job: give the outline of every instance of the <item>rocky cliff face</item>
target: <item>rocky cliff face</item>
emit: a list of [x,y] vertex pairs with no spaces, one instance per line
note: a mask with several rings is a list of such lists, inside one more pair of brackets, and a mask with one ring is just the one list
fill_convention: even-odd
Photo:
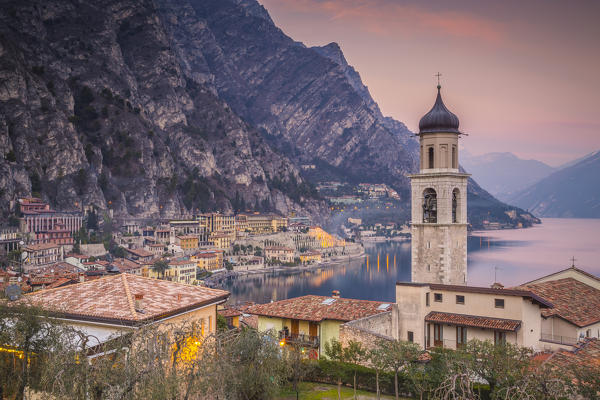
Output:
[[[0,197],[3,212],[17,197],[39,192],[58,208],[69,209],[84,204],[113,209],[120,215],[169,216],[200,210],[241,208],[274,209],[284,213],[302,208],[318,215],[324,210],[310,186],[301,177],[296,166],[307,163],[318,166],[308,177],[312,180],[334,179],[354,183],[362,182],[387,183],[397,190],[408,206],[408,174],[417,171],[417,143],[403,123],[384,117],[354,68],[348,65],[337,43],[311,49],[291,39],[275,26],[265,9],[254,0],[108,0],[100,2],[67,0],[29,1],[5,0],[0,10]],[[468,192],[487,216],[486,207],[505,207],[472,183]]]
[[[186,61],[184,65],[188,74],[195,74],[230,104],[237,113],[261,131],[268,142],[281,151],[297,165],[310,163],[318,167],[307,176],[313,180],[333,179],[356,183],[361,182],[387,183],[397,190],[408,206],[409,182],[406,174],[418,171],[418,144],[404,124],[389,117],[384,117],[355,69],[348,64],[339,46],[335,42],[322,47],[309,48],[285,35],[273,22],[266,11],[254,0],[159,0],[161,13],[174,41],[173,45]],[[469,183],[470,217],[478,226],[485,219],[509,223],[523,222],[526,226],[531,219],[518,209],[515,221],[509,221],[505,212],[514,208],[498,201],[470,179]]]
[[190,73],[197,73],[207,77],[207,81],[243,118],[259,128],[269,141],[297,164],[314,163],[318,168],[317,173],[327,176],[338,174],[340,179],[357,182],[366,181],[389,183],[402,193],[407,194],[408,181],[405,174],[416,169],[416,143],[403,123],[388,124],[355,70],[348,65],[338,45],[334,43],[320,48],[308,48],[286,36],[271,20],[254,0],[241,2],[247,6],[241,8],[237,2],[217,0],[191,1],[160,0],[161,12],[175,40],[174,45],[187,58]]
[[[2,211],[6,212],[17,197],[38,193],[60,209],[76,209],[82,204],[114,209],[118,215],[169,216],[199,210],[240,208],[246,206],[285,212],[307,208],[314,213],[321,213],[322,206],[312,198],[311,189],[300,178],[298,171],[288,159],[274,151],[255,129],[242,120],[214,90],[210,73],[190,66],[194,54],[185,55],[174,45],[170,24],[152,1],[105,1],[101,3],[57,0],[32,2],[8,1],[0,9],[0,155],[0,195]],[[257,9],[250,4],[245,10],[250,13]],[[190,21],[192,25],[201,26],[203,21]]]

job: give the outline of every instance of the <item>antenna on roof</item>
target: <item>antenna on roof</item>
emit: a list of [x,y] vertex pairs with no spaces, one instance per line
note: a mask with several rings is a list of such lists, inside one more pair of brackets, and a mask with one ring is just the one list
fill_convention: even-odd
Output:
[[493,267],[494,271],[494,283],[498,282],[497,281],[497,272],[500,268],[497,266],[495,266]]

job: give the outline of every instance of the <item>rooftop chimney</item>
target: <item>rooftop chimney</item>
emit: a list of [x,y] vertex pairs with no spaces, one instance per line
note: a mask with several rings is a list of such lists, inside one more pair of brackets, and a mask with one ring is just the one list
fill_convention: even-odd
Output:
[[333,290],[332,293],[332,297],[338,299],[340,298],[340,291],[338,290]]
[[503,289],[504,287],[505,286],[500,283],[496,282],[491,285],[491,288],[496,289]]
[[136,294],[134,295],[135,303],[135,310],[142,313],[144,312],[143,305],[143,294]]

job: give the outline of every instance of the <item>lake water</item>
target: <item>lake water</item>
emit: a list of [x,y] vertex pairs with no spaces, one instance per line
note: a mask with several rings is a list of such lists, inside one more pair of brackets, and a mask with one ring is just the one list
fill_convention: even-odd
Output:
[[[571,265],[571,257],[576,257],[575,266],[600,276],[600,219],[544,219],[542,224],[528,229],[475,232],[468,237],[468,284],[478,286],[489,286],[494,280],[494,271],[496,266],[497,281],[507,286],[513,286],[565,268]],[[394,302],[395,298],[395,281],[410,281],[410,241],[376,243],[364,245],[368,257],[351,261],[341,266],[323,267],[316,270],[275,274],[269,272],[239,277],[227,283],[224,288],[230,291],[232,302],[252,301],[261,303],[309,294],[330,295],[332,290],[339,290],[344,297]]]

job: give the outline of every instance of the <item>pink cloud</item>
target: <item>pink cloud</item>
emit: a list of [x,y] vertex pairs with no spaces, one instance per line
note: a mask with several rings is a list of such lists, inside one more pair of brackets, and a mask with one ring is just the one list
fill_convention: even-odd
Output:
[[448,35],[461,38],[474,38],[485,42],[498,44],[504,42],[506,38],[506,30],[499,22],[474,14],[461,11],[443,11],[435,12],[415,5],[395,4],[387,0],[263,0],[264,4],[274,1],[273,5],[282,6],[294,12],[310,14],[318,13],[327,15],[332,21],[339,20],[351,23],[365,31],[383,36],[390,36],[412,34],[419,35],[430,33],[441,35]]

